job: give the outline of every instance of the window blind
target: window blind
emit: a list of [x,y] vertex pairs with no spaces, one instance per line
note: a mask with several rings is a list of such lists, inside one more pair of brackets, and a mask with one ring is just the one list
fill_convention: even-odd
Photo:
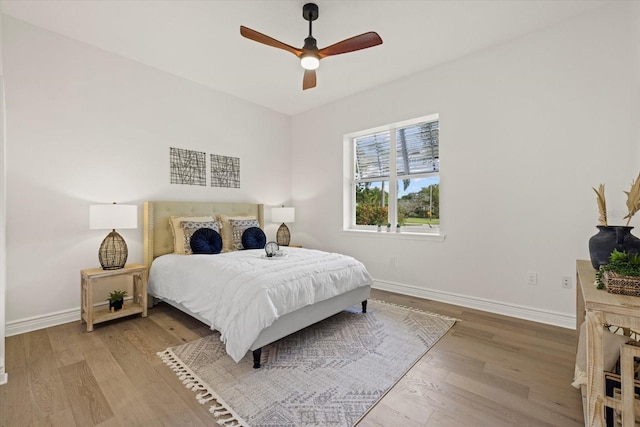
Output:
[[[396,129],[397,175],[402,176],[439,172],[439,121],[427,122]],[[356,166],[356,180],[369,180],[381,178],[388,178],[390,174],[389,168],[390,132],[378,133],[355,138]]]
[[439,122],[435,121],[428,123],[423,123],[403,128],[397,129],[396,133],[397,165],[397,175],[406,175],[421,174],[433,172],[439,172]]
[[390,139],[389,132],[383,132],[355,138],[356,160],[356,180],[364,180],[374,178],[389,178],[389,155]]

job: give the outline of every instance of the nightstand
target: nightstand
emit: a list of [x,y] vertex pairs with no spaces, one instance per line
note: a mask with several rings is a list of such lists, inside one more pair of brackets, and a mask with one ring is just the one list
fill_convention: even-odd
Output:
[[295,244],[291,244],[287,246],[289,247],[298,248],[302,248],[302,245]]
[[[140,313],[143,317],[147,317],[147,267],[141,264],[128,264],[123,269],[107,270],[100,268],[94,268],[81,270],[81,320],[87,324],[87,332],[93,331],[93,325],[99,323],[123,317]],[[94,310],[93,303],[93,287],[98,284],[102,279],[116,277],[119,276],[130,276],[133,281],[133,300],[125,300],[125,306],[120,310],[113,312],[109,311],[108,307]]]

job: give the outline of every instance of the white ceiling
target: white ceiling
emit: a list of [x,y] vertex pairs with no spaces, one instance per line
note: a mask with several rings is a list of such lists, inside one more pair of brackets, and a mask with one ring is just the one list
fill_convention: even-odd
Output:
[[566,20],[595,8],[611,5],[612,1],[530,1],[524,0],[472,1],[363,1],[318,0],[319,18],[313,23],[313,34],[320,48],[368,31],[376,31],[385,42],[380,46],[324,59],[317,71],[318,83],[317,88],[302,91],[303,71],[296,57],[290,53],[251,41],[240,36],[239,27],[244,25],[293,46],[302,47],[309,25],[302,17],[303,0],[226,1],[218,0],[201,1],[179,0],[165,1],[129,0],[0,0],[2,13],[156,68],[283,113],[293,115],[370,88],[504,42],[529,32]]

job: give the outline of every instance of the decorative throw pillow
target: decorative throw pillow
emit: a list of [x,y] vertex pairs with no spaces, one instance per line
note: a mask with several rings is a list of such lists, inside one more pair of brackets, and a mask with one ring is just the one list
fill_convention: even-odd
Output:
[[184,230],[181,225],[181,222],[185,221],[204,222],[208,222],[215,221],[215,218],[212,216],[190,217],[186,216],[173,216],[169,218],[169,223],[173,238],[174,250],[174,254],[185,254],[185,247]]
[[202,228],[208,228],[220,233],[220,226],[219,222],[215,221],[200,222],[194,221],[181,221],[181,227],[183,228],[184,238],[184,242],[185,254],[192,254],[191,245],[191,238],[195,231]]
[[194,231],[190,239],[190,247],[193,254],[217,254],[221,252],[222,248],[222,238],[218,232],[210,228],[199,228]]
[[223,252],[231,251],[235,250],[233,244],[232,227],[230,221],[233,220],[257,220],[256,216],[238,216],[218,215],[217,218],[221,225],[221,234],[223,241]]
[[242,244],[245,249],[264,249],[266,242],[266,236],[264,232],[258,227],[250,227],[245,229],[242,235]]
[[255,219],[231,219],[229,220],[232,230],[232,246],[234,250],[239,250],[243,249],[242,236],[245,230],[252,227],[259,227],[259,222]]

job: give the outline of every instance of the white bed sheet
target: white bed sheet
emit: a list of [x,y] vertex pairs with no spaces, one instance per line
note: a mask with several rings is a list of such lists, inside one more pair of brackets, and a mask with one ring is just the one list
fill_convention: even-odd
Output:
[[154,260],[150,269],[148,292],[154,296],[180,303],[194,313],[209,321],[211,328],[220,332],[228,354],[237,362],[243,358],[262,330],[270,325],[279,317],[308,305],[325,300],[359,287],[371,285],[373,280],[362,263],[349,256],[301,248],[285,248],[286,257],[264,258],[265,250],[244,250],[212,255],[163,255]]

